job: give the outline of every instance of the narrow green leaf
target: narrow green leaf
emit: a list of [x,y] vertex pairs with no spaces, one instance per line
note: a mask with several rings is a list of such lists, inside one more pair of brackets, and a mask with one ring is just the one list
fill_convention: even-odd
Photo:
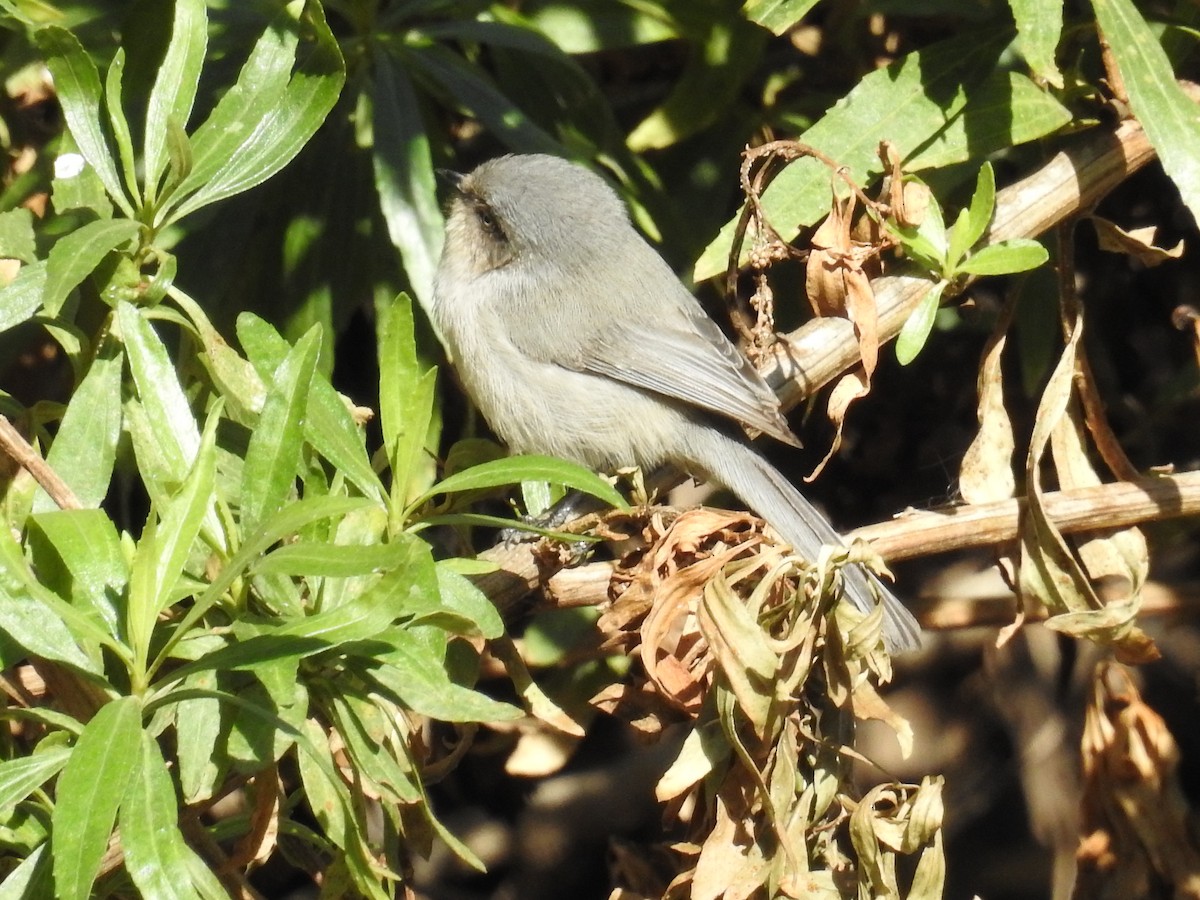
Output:
[[944,265],[946,271],[955,271],[955,267],[963,258],[970,246],[967,242],[970,234],[970,210],[965,208],[960,210],[956,221],[950,228],[948,234],[948,245]]
[[543,480],[585,492],[621,509],[628,508],[628,504],[612,485],[592,471],[572,462],[541,455],[523,455],[487,462],[457,473],[441,481],[412,505],[417,505],[438,494],[491,488],[514,484],[529,480]]
[[924,346],[932,329],[940,304],[940,299],[947,283],[940,281],[933,285],[907,319],[897,338],[895,346],[897,358],[901,365],[906,365],[913,361]]
[[[82,506],[89,509],[98,508],[109,491],[122,424],[121,399],[122,358],[98,356],[92,363],[91,367],[70,401],[47,457],[47,462],[72,490]],[[59,508],[40,486],[35,493],[32,509],[34,513],[47,512]]]
[[[436,371],[419,360],[416,348],[412,304],[409,296],[402,294],[386,309],[379,336],[380,399],[380,421],[384,443],[392,471],[392,516],[398,516],[413,493],[428,484],[426,473],[431,473],[433,459],[427,453],[430,425],[433,418]],[[391,527],[394,534],[400,523],[396,519]]]
[[49,254],[47,261],[47,276],[43,304],[47,315],[57,316],[69,293],[93,272],[108,253],[138,236],[140,225],[128,219],[113,219],[90,222],[57,241]]
[[331,497],[313,497],[300,500],[287,506],[261,524],[256,532],[246,537],[242,545],[184,617],[156,659],[152,669],[156,669],[168,658],[177,643],[221,597],[237,578],[243,575],[253,562],[273,544],[285,537],[293,535],[306,525],[322,519],[339,517],[371,505],[370,501],[359,498]]
[[390,722],[386,721],[375,704],[356,694],[347,692],[338,694],[329,704],[333,723],[345,742],[344,753],[350,757],[354,769],[383,793],[386,800],[395,803],[419,805],[423,800],[419,777],[404,754],[397,752],[397,736],[393,732]]
[[129,639],[140,665],[144,666],[148,654],[151,636],[160,613],[170,605],[176,583],[182,573],[205,516],[214,502],[215,461],[215,436],[220,417],[219,405],[210,414],[192,470],[178,491],[145,530],[138,544],[131,567],[128,617]]
[[432,301],[433,278],[442,242],[443,218],[437,198],[432,155],[414,89],[405,71],[392,56],[376,45],[374,53],[372,105],[374,118],[372,155],[376,186],[391,242],[400,252],[408,278],[419,300],[427,305]]
[[404,62],[406,66],[416,66],[480,121],[505,145],[519,152],[539,152],[563,156],[563,146],[498,89],[479,67],[470,65],[459,55],[440,45],[404,48]]
[[101,125],[101,87],[98,73],[93,62],[76,37],[66,29],[56,26],[46,26],[35,33],[36,42],[54,79],[55,89],[71,134],[84,157],[99,176],[106,190],[128,218],[135,218],[135,212],[123,190],[109,146]]
[[949,257],[951,264],[957,264],[965,253],[979,241],[989,226],[994,211],[995,189],[995,176],[990,162],[985,162],[978,173],[976,185],[968,209],[964,210],[955,226],[951,239],[951,250]]
[[818,0],[746,0],[742,13],[750,20],[768,29],[777,35],[781,35],[798,22],[815,6]]
[[378,544],[369,546],[311,542],[307,541],[282,545],[255,563],[253,569],[256,574],[281,574],[290,576],[351,577],[370,574],[381,569],[392,569],[408,558],[409,550],[403,543]]
[[[182,838],[179,828],[179,815],[174,785],[155,740],[146,731],[140,731],[140,745],[135,749],[136,765],[120,809],[120,832],[126,870],[143,897],[182,900],[188,898],[228,896],[209,866],[191,867],[187,860],[196,855]],[[202,890],[192,883],[195,872],[204,872]]]
[[169,132],[172,128],[182,130],[186,125],[192,109],[207,48],[207,17],[203,0],[174,0],[170,42],[157,73],[148,101],[145,122],[145,138],[143,159],[146,202],[153,207],[157,200],[160,179],[167,167]]
[[348,832],[346,811],[351,805],[347,787],[342,779],[330,777],[330,773],[336,772],[329,746],[329,736],[314,719],[306,718],[301,727],[312,753],[298,752],[296,756],[301,779],[309,806],[328,839],[337,847],[345,848]]
[[141,709],[135,697],[123,697],[104,705],[88,723],[78,740],[57,782],[55,806],[51,814],[53,867],[56,897],[66,900],[87,900],[116,820],[118,808],[137,765],[141,735]]
[[177,374],[165,347],[147,320],[136,307],[121,301],[117,306],[118,320],[134,382],[149,423],[159,443],[161,452],[176,482],[181,483],[191,468],[200,444],[200,433],[186,396],[181,387]]
[[958,273],[967,273],[981,276],[1010,274],[1027,271],[1038,267],[1046,263],[1049,257],[1046,248],[1036,240],[1015,238],[984,247],[968,257],[957,268]]
[[98,662],[82,651],[80,645],[94,644],[97,658],[100,646],[106,646],[123,657],[123,648],[90,617],[43,586],[36,578],[15,539],[7,529],[0,529],[0,631],[30,653],[73,666],[97,675],[103,670]]
[[15,279],[0,289],[0,333],[28,320],[41,305],[47,277],[47,270],[45,260],[22,266]]
[[79,649],[75,636],[56,610],[49,608],[37,599],[21,594],[14,594],[7,585],[0,585],[0,629],[8,640],[13,641],[30,654],[96,674],[101,673],[101,668]]
[[123,108],[123,80],[126,58],[125,49],[118,47],[106,73],[104,99],[109,122],[117,147],[121,170],[128,196],[134,199],[135,204],[139,205],[143,202],[142,193],[137,178],[137,167],[129,124]]
[[31,756],[9,760],[0,764],[0,809],[9,809],[27,797],[37,788],[43,785],[58,773],[66,763],[71,754],[71,750],[63,745],[37,751]]
[[245,459],[241,500],[242,529],[249,531],[265,518],[281,508],[295,489],[304,437],[303,422],[320,346],[321,332],[319,326],[314,326],[295,345],[273,375],[257,428],[253,431]]
[[49,858],[47,854],[49,843],[45,842],[40,845],[14,868],[4,879],[0,887],[0,900],[28,900],[35,897],[50,896],[54,889],[50,883]]
[[444,660],[438,658],[428,646],[408,631],[402,630],[388,636],[394,650],[379,654],[376,658],[380,664],[366,671],[368,676],[376,681],[407,708],[441,721],[472,722],[512,721],[524,715],[519,708],[492,699],[478,692],[452,682],[447,674]]
[[[366,453],[363,433],[356,424],[343,398],[320,373],[315,373],[309,389],[308,404],[303,420],[305,438],[321,456],[328,460],[367,497],[382,501],[383,489]],[[268,382],[289,351],[289,345],[272,326],[253,314],[243,313],[238,319],[236,333],[260,378]]]
[[1149,26],[1131,0],[1092,0],[1098,23],[1121,75],[1132,110],[1159,156],[1164,170],[1175,183],[1194,220],[1200,222],[1200,131],[1200,110],[1177,82],[1168,57]]
[[1017,47],[1036,76],[1054,87],[1063,88],[1063,75],[1056,64],[1055,55],[1063,30],[1063,0],[1008,0],[1017,28]]
[[129,575],[127,563],[114,525],[106,513],[98,509],[60,510],[36,514],[30,519],[30,539],[36,551],[38,537],[45,540],[57,555],[70,578],[70,596],[73,604],[83,610],[92,609],[103,620],[114,637],[121,633],[123,622],[119,621],[115,601],[124,596]]
[[442,560],[437,563],[436,571],[440,598],[445,607],[459,616],[475,624],[478,630],[478,636],[488,639],[495,639],[505,632],[504,622],[492,601],[472,582],[454,569],[453,561]]
[[[193,170],[177,191],[178,207],[159,216],[160,221],[173,221],[215,201],[246,191],[268,179],[294,158],[320,126],[335,103],[345,79],[345,70],[338,44],[327,25],[321,5],[315,0],[292,0],[260,40],[234,86],[229,90],[193,138]],[[280,87],[280,64],[286,62],[290,70],[293,59],[296,65],[285,87]]]
[[[218,790],[229,765],[228,754],[224,751],[232,716],[222,706],[219,700],[206,694],[179,700],[172,711],[175,731],[180,737],[177,743],[178,777],[181,795],[185,803],[194,804],[211,798]],[[182,690],[210,691],[217,687],[217,673],[203,670],[182,681]]]

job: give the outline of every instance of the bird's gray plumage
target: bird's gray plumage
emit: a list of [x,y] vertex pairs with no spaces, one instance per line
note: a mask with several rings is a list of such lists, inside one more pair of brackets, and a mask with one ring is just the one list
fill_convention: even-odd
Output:
[[[842,544],[842,539],[792,484],[743,441],[714,424],[714,415],[797,445],[770,388],[697,303],[660,256],[637,234],[619,197],[598,175],[564,160],[541,154],[492,159],[459,180],[449,211],[445,245],[435,281],[433,317],[466,388],[495,431],[517,452],[540,452],[566,457],[599,469],[637,464],[648,470],[670,462],[724,484],[773,525],[799,554],[814,559],[823,544]],[[885,606],[885,639],[891,650],[911,649],[919,644],[919,628],[911,615],[875,577],[854,564],[844,570],[847,597],[864,612],[873,609],[876,594]]]

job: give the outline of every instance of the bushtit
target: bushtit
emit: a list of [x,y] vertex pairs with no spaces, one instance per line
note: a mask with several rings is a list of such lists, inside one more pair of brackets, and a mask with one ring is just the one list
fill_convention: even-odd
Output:
[[[447,215],[445,242],[435,280],[433,317],[466,389],[495,431],[515,451],[557,455],[603,471],[635,464],[648,471],[668,463],[726,486],[775,527],[800,555],[813,560],[823,544],[842,545],[841,537],[794,486],[752,448],[735,423],[798,446],[781,413],[776,395],[703,310],[656,251],[636,232],[618,195],[598,175],[565,160],[545,155],[510,155],[486,162],[464,177],[448,173],[456,188]],[[920,626],[874,575],[855,564],[842,569],[848,598],[865,613],[880,599],[885,605],[884,642],[893,651],[918,647]]]

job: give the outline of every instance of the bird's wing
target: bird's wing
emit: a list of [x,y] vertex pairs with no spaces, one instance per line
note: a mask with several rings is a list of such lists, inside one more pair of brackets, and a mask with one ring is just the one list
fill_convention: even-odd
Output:
[[794,446],[801,446],[781,414],[777,397],[742,353],[725,337],[716,324],[698,309],[686,309],[683,317],[671,316],[669,322],[639,321],[614,323],[601,331],[577,357],[565,363],[571,368],[605,376],[714,412]]

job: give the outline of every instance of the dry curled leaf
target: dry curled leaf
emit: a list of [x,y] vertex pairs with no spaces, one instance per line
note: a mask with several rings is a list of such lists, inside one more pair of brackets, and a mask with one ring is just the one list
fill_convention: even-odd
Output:
[[1200,897],[1200,849],[1190,825],[1194,817],[1179,783],[1179,748],[1161,717],[1143,701],[1127,668],[1107,661],[1097,669],[1082,742],[1084,783],[1083,834],[1078,853],[1077,897],[1144,897],[1149,896]]
[[1012,424],[1004,404],[1003,378],[1001,359],[1006,343],[1006,333],[1012,317],[1012,303],[1001,317],[985,348],[978,377],[978,415],[979,429],[964,455],[959,474],[959,491],[967,503],[985,503],[1015,497],[1015,478],[1012,465],[1015,443]]
[[868,384],[877,364],[879,347],[878,316],[873,289],[863,265],[877,252],[873,246],[852,240],[851,234],[855,208],[855,195],[839,198],[835,196],[831,211],[812,237],[810,252],[806,267],[806,291],[814,312],[820,316],[837,316],[849,319],[854,325],[861,360]]
[[1184,243],[1181,239],[1174,247],[1167,249],[1154,245],[1158,226],[1149,226],[1126,231],[1107,219],[1092,215],[1091,220],[1097,234],[1098,244],[1102,250],[1128,255],[1148,267],[1156,266],[1165,261],[1181,258],[1184,248]]

